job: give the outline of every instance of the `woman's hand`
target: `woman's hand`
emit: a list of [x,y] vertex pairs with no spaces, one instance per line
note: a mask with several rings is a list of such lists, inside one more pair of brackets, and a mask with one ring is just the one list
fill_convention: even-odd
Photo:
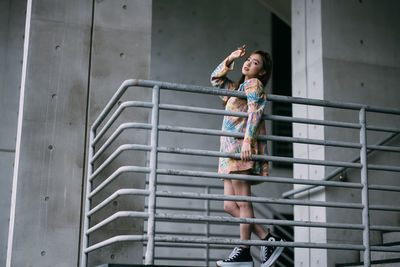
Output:
[[246,142],[243,141],[242,145],[241,154],[241,159],[245,161],[251,160],[252,152],[251,146],[250,143]]
[[235,60],[242,57],[246,54],[246,49],[245,45],[242,46],[238,48],[238,49],[234,51],[228,56],[228,60],[227,65],[229,65]]

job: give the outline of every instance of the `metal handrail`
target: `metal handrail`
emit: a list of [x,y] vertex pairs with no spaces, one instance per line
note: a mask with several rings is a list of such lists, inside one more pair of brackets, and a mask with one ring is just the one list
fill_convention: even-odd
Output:
[[[376,152],[373,150],[379,150],[380,147],[384,147],[382,146],[387,143],[400,134],[400,133],[393,133],[388,136],[388,137],[384,138],[377,143],[373,146],[368,144],[367,148],[368,148],[367,153],[368,157],[371,153]],[[317,187],[312,185],[310,186],[305,186],[301,188],[294,189],[283,193],[282,197],[286,198],[294,195]],[[342,173],[347,170],[347,167],[340,167],[331,172],[330,174],[326,176],[323,180],[327,181],[332,179],[341,173]],[[350,161],[354,163],[355,163],[359,161],[360,160],[360,156],[356,156]],[[398,149],[387,149],[387,150],[395,152],[400,152],[400,148],[396,148]]]
[[[400,109],[350,103],[274,95],[268,94],[266,100],[288,103],[355,110],[359,110],[359,123],[317,120],[270,115],[265,115],[262,119],[357,129],[360,131],[360,143],[333,141],[266,135],[257,137],[263,140],[277,140],[286,142],[312,144],[360,149],[360,163],[349,162],[253,155],[253,159],[263,161],[276,161],[325,166],[336,166],[340,169],[353,168],[361,171],[361,183],[348,183],[308,180],[280,177],[264,177],[249,175],[224,175],[210,172],[164,169],[157,168],[157,157],[159,153],[170,153],[199,156],[240,158],[240,154],[231,154],[205,150],[169,147],[159,147],[158,142],[158,131],[166,131],[218,136],[233,136],[241,139],[243,135],[216,130],[160,125],[158,119],[160,110],[170,110],[220,115],[247,116],[244,112],[231,112],[199,107],[189,107],[159,103],[159,90],[171,90],[196,93],[239,97],[244,98],[245,92],[190,85],[141,80],[126,80],[119,88],[90,128],[86,190],[85,213],[83,229],[81,265],[86,266],[88,253],[97,249],[114,243],[130,241],[146,242],[145,264],[153,264],[155,242],[172,242],[210,245],[211,244],[225,244],[268,245],[291,247],[360,250],[364,251],[364,266],[369,266],[371,251],[391,251],[400,252],[400,248],[371,246],[369,242],[369,231],[400,231],[400,227],[384,225],[369,225],[369,210],[400,211],[398,207],[383,205],[370,205],[368,198],[368,190],[382,190],[400,192],[399,187],[388,185],[369,185],[367,170],[381,170],[399,172],[400,167],[387,165],[367,164],[367,156],[368,150],[399,152],[400,148],[381,145],[368,145],[366,141],[366,130],[400,133],[400,128],[369,125],[365,122],[366,111],[400,115]],[[206,215],[195,215],[156,213],[155,207],[157,197],[167,197],[197,199],[222,201],[226,200],[295,205],[350,208],[362,210],[362,224],[355,224],[328,222],[296,221],[277,219],[237,218]],[[157,175],[192,176],[207,179],[218,179],[222,178],[284,183],[301,184],[312,186],[331,186],[360,189],[362,193],[362,203],[346,203],[255,197],[227,196],[208,193],[193,193],[161,191],[157,190]],[[241,240],[225,238],[214,238],[207,236],[203,238],[160,235],[155,232],[155,221],[193,221],[205,223],[241,223],[348,229],[363,231],[363,245],[352,244],[297,242],[273,242],[253,240]],[[115,236],[101,242],[88,246],[89,235],[113,221],[125,217],[141,218],[148,221],[146,235],[135,235]],[[137,195],[146,196],[148,200],[147,212],[118,211],[90,228],[90,217],[108,204],[122,195]],[[149,175],[148,189],[119,189],[92,209],[91,199],[120,175],[127,172],[141,172]],[[123,152],[128,150],[146,151],[150,156],[149,166],[121,166],[94,188],[91,183]],[[142,123],[130,122],[121,124],[95,153],[95,147],[124,110],[130,107],[151,108],[151,123]],[[119,147],[102,162],[98,162],[101,156],[124,130],[132,128],[150,130],[151,136],[150,145],[126,144]],[[121,97],[130,86],[153,87],[152,103],[135,101],[119,102]],[[110,112],[118,106],[110,117]]]

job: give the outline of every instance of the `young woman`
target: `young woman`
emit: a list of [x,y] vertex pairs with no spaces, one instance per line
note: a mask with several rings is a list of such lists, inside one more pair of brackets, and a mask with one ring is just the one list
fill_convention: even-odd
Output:
[[[248,56],[242,67],[242,76],[238,83],[233,82],[226,77],[227,73],[233,69],[234,61],[246,55],[245,45],[232,52],[214,71],[211,76],[211,82],[213,86],[221,88],[242,91],[246,93],[247,99],[232,97],[222,97],[227,111],[248,112],[248,117],[225,116],[221,130],[244,133],[244,139],[222,136],[220,140],[220,151],[228,153],[241,153],[241,159],[219,158],[219,173],[230,174],[239,174],[268,176],[268,162],[252,161],[252,155],[267,155],[267,141],[257,141],[258,134],[266,134],[265,123],[261,118],[266,104],[266,96],[264,88],[271,76],[272,63],[270,55],[266,52],[259,50],[255,51]],[[221,267],[228,266],[253,267],[253,263],[249,246],[243,245],[234,249],[227,259],[217,261],[217,266]],[[224,179],[224,195],[251,196],[251,185],[257,184],[248,180]],[[224,210],[234,217],[243,218],[254,218],[252,202],[224,201]],[[240,240],[249,240],[253,231],[261,240],[276,241],[282,240],[269,233],[260,225],[240,224]],[[283,251],[283,247],[267,246],[269,247],[261,247],[261,253],[262,267],[268,267],[272,265]]]

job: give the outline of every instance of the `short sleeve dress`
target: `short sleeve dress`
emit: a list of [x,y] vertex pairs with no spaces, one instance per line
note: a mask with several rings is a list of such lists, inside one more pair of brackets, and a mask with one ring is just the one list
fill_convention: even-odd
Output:
[[[254,154],[259,155],[268,155],[267,142],[263,140],[256,140],[259,134],[266,135],[265,121],[262,118],[266,104],[266,95],[261,81],[256,78],[252,78],[239,85],[238,90],[246,93],[247,99],[232,97],[221,97],[225,100],[229,98],[224,109],[228,111],[243,112],[248,112],[248,117],[243,117],[225,116],[223,120],[222,129],[224,131],[240,132],[245,134],[244,140],[250,143]],[[252,175],[268,176],[268,161],[245,161],[228,158],[219,158],[219,165],[218,172],[226,174],[249,170]],[[227,73],[233,69],[233,64],[226,66],[226,59],[212,72],[211,79],[211,84],[215,87],[234,90],[237,86],[236,84],[227,78]],[[220,141],[220,152],[231,153],[240,153],[243,141],[243,139],[225,136],[221,136]]]

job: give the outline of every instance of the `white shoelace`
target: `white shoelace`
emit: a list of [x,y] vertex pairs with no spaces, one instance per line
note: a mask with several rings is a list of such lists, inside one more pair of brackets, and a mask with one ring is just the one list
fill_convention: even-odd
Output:
[[[267,260],[266,255],[268,249],[272,249],[272,251],[274,247],[261,246],[260,257],[262,260],[262,262],[265,262]],[[272,242],[276,241],[277,240],[273,237],[269,237],[267,241]],[[267,255],[270,256],[272,255]]]
[[234,249],[229,256],[227,260],[230,260],[236,258],[240,252],[241,249],[239,247],[235,247]]

